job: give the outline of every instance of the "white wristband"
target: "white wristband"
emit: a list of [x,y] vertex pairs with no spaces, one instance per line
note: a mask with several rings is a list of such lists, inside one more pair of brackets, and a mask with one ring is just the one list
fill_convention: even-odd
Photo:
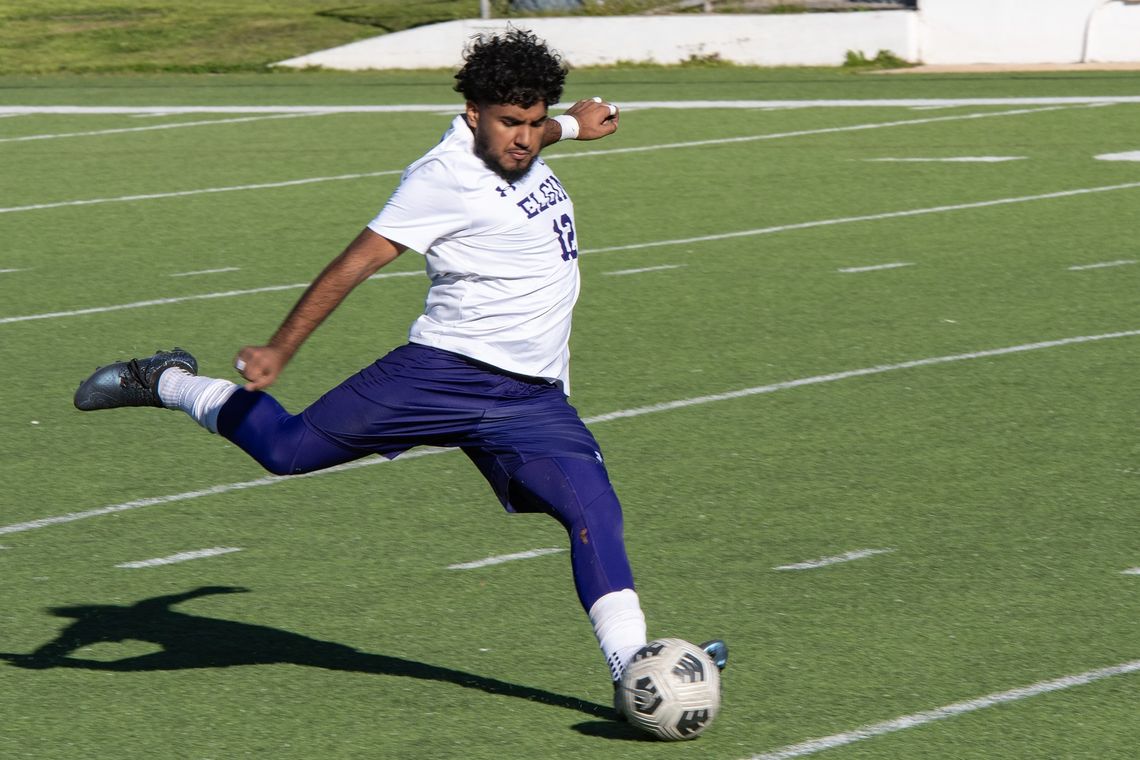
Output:
[[561,125],[561,136],[558,140],[572,140],[577,139],[580,129],[579,123],[575,117],[566,114],[562,114],[552,119]]

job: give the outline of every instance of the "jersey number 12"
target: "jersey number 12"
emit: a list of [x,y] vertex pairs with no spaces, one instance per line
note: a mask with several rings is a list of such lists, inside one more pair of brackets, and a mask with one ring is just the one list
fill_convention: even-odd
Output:
[[572,219],[569,214],[563,214],[560,219],[555,219],[553,223],[554,230],[558,237],[562,252],[562,257],[565,262],[578,257],[578,250],[576,246],[576,238]]

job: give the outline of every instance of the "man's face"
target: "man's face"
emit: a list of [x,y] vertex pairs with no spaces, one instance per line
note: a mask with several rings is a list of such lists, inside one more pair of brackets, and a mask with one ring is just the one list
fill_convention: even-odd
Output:
[[527,173],[540,151],[547,118],[547,106],[542,100],[527,108],[516,105],[478,105],[469,101],[466,107],[466,120],[474,131],[476,153],[490,169],[509,182],[517,181]]

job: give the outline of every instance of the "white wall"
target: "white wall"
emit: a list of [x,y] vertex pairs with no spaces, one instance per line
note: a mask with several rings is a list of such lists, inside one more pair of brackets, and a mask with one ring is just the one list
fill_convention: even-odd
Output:
[[919,58],[926,63],[948,64],[991,63],[1059,63],[1140,61],[1140,4],[1126,4],[1120,0],[920,0],[920,21]]
[[1087,34],[1087,47],[1084,60],[1091,62],[1140,62],[1140,1],[1130,5],[1118,1],[1099,5],[1091,16]]
[[[562,53],[573,66],[601,65],[624,61],[671,63],[712,55],[746,65],[841,65],[850,49],[870,57],[885,49],[906,60],[931,64],[1140,62],[1140,0],[919,0],[919,11],[892,10],[867,12],[759,15],[688,14],[675,16],[548,18],[516,19],[514,25],[532,30]],[[291,67],[318,66],[337,69],[400,68],[453,68],[459,65],[463,46],[476,33],[504,28],[506,21],[465,20],[438,24],[362,41],[280,62]]]
[[[848,50],[859,51],[872,58],[883,48],[909,60],[915,57],[916,14],[905,11],[878,11],[864,13],[773,15],[708,15],[516,19],[511,24],[534,31],[575,66],[612,64],[621,61],[676,63],[697,56],[717,55],[726,60],[753,65],[841,65]],[[470,37],[482,31],[502,29],[507,22],[468,20],[443,23],[370,39],[285,61],[279,65],[298,67],[317,65],[339,69],[453,67],[459,64],[463,46]]]

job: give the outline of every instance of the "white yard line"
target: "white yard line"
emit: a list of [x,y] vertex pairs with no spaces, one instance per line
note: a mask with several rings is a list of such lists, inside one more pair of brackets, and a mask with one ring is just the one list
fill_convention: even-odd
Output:
[[974,352],[929,358],[820,375],[722,393],[651,405],[594,416],[585,420],[588,424],[700,405],[712,402],[742,398],[796,388],[901,370],[976,359],[993,357],[1103,340],[1140,336],[1140,330],[1132,330],[1104,334],[1069,338]]
[[[0,115],[177,115],[200,114],[287,114],[302,115],[368,113],[431,113],[442,111],[458,114],[462,109],[462,104],[443,104],[350,105],[247,105],[225,106],[215,105],[193,106],[90,106],[68,105],[0,105]],[[1079,102],[1087,104],[1096,101],[1088,100]]]
[[603,272],[604,275],[616,276],[638,274],[649,272],[669,270],[674,269],[681,268],[686,265],[659,265],[654,266],[631,269]]
[[831,556],[793,564],[778,566],[772,569],[783,571],[793,571],[814,569],[857,560],[877,555],[891,553],[895,551],[892,547],[881,549],[865,549],[847,552],[841,555]]
[[1117,260],[1115,261],[1104,262],[1085,265],[1076,265],[1068,267],[1068,271],[1079,271],[1104,268],[1108,268],[1136,264],[1137,260]]
[[867,162],[930,163],[998,163],[1022,160],[1027,160],[1026,156],[962,156],[960,157],[889,157],[860,159]]
[[1135,567],[1137,568],[1132,568],[1122,571],[1122,574],[1131,575],[1140,575],[1140,567]]
[[1130,151],[1126,152],[1109,154],[1103,154],[1095,156],[1096,160],[1109,161],[1117,161],[1140,162],[1140,151]]
[[698,243],[778,233],[789,231],[861,222],[900,218],[1029,202],[1140,188],[1140,181],[1122,184],[1078,189],[1033,195],[891,212],[845,217],[737,231],[733,232],[590,249],[581,252],[590,253],[635,250],[657,247]]
[[[728,144],[891,127],[1042,112],[1070,107],[1057,107],[970,114],[920,119],[872,123],[820,129],[673,143],[634,147],[581,151],[559,154],[557,160],[576,158]],[[402,169],[376,172],[308,178],[287,181],[124,196],[52,202],[0,208],[0,213],[11,213],[122,202],[129,202],[191,196],[201,194],[277,188],[324,182],[361,179],[403,173]]]
[[1072,106],[1140,103],[1140,96],[1066,96],[1060,97],[959,98],[864,99],[773,100],[715,101],[698,100],[690,101],[641,101],[626,103],[616,101],[620,107],[675,109],[690,110],[694,109],[799,108],[891,107],[896,108],[943,107],[1006,106],[1014,105],[1025,106],[1058,105]]
[[6,269],[0,269],[0,274],[17,273],[15,272],[28,271],[24,269],[12,268],[8,268]]
[[[19,322],[69,317],[111,312],[152,306],[167,305],[199,300],[205,300],[308,288],[309,282],[291,284],[199,294],[150,300],[73,310],[0,318],[0,325]],[[424,277],[423,271],[413,271],[411,272],[400,272],[382,273],[371,276],[368,280],[374,280],[407,277]]]
[[[685,238],[663,240],[582,250],[581,254],[588,254],[645,249],[649,248],[709,242],[845,224],[892,219],[1037,201],[1140,188],[1140,181],[1124,184],[1078,189],[1033,195],[857,216],[828,219]],[[307,287],[307,283],[257,288],[142,301],[123,304],[0,318],[0,325],[27,321],[69,317],[197,300],[231,297],[280,290],[288,290]],[[417,273],[376,274],[372,279],[421,274]]]
[[[993,357],[1107,340],[1140,336],[1140,329],[1094,335],[1080,336],[966,353],[921,359],[820,375],[782,382],[617,411],[585,418],[584,423],[591,424],[635,417],[715,402],[742,398],[785,390],[896,371],[976,359]],[[400,462],[424,456],[448,452],[454,449],[417,449],[394,460],[372,457],[316,472],[292,477],[267,476],[256,480],[218,485],[199,490],[163,496],[140,499],[118,504],[0,527],[0,535],[21,532],[145,507],[165,504],[275,484],[283,481],[314,477],[395,461]]]
[[162,496],[144,498],[88,510],[34,520],[13,525],[0,526],[0,535],[21,532],[103,516],[145,507],[162,505],[271,485],[290,480],[315,477],[358,469],[362,467],[415,459],[426,456],[448,453],[453,449],[431,448],[424,447],[401,455],[397,461],[379,457],[362,459],[316,472],[294,476],[265,476],[254,480],[217,485],[198,490]]
[[237,271],[240,271],[240,267],[225,267],[219,268],[175,273],[169,274],[168,277],[183,277],[207,274],[225,273]]
[[119,568],[136,569],[153,567],[174,564],[204,558],[241,551],[241,548],[229,547],[215,547],[209,549],[181,552],[166,557],[123,563],[115,566]]
[[[684,110],[705,109],[861,108],[874,107],[903,108],[931,108],[997,106],[1031,106],[1060,105],[1065,106],[1131,104],[1140,103],[1140,96],[1073,96],[1065,97],[861,99],[769,100],[616,101],[625,110],[662,109]],[[289,105],[179,106],[173,105],[133,106],[27,105],[0,105],[0,116],[41,114],[50,115],[160,114],[165,115],[208,114],[360,113],[458,113],[461,107],[455,103],[440,104],[342,105]]]
[[490,557],[475,561],[450,565],[445,569],[454,570],[461,570],[476,569],[518,560],[533,558],[568,551],[564,548],[542,548],[526,551]]
[[720,138],[611,149],[585,150],[556,155],[557,160],[570,158],[648,152],[660,150],[709,146],[742,143],[829,134],[852,132],[876,129],[988,118],[1003,116],[1032,114],[1067,109],[1080,106],[1066,105],[1002,111],[987,112],[870,123],[837,127],[823,128],[727,138]]
[[309,116],[318,116],[329,115],[325,112],[312,113],[308,112],[255,116],[226,119],[203,120],[192,122],[184,122],[128,128],[112,128],[92,131],[30,135],[0,138],[0,143],[31,141],[64,138],[94,136],[150,131],[225,124],[230,124],[275,119],[297,118]]
[[753,756],[749,760],[788,760],[818,753],[830,749],[904,730],[919,727],[940,720],[1044,694],[1068,689],[1109,678],[1140,671],[1140,659],[1113,666],[1036,683],[1002,692],[951,704],[931,710],[912,714],[879,723],[865,725],[850,731],[810,740]]
[[891,263],[858,267],[853,267],[841,268],[836,271],[842,273],[858,273],[893,269],[913,266],[916,264],[909,262],[896,262]]
[[307,178],[276,182],[229,186],[146,194],[64,201],[0,208],[0,213],[15,213],[28,211],[135,201],[185,197],[205,194],[290,187],[318,183],[359,179],[402,174],[402,170],[385,170],[381,171]]

